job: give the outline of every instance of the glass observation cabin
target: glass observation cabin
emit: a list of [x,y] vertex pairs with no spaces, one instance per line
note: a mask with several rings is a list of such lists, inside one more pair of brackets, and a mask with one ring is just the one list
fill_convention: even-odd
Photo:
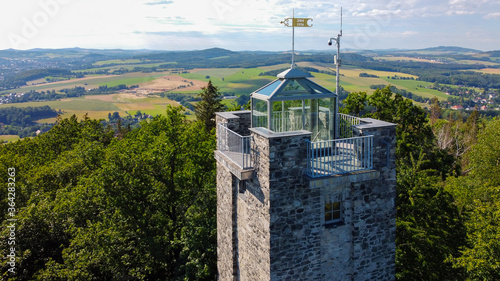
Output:
[[263,127],[275,132],[286,132],[291,131],[306,130],[312,132],[311,141],[318,141],[331,140],[335,139],[336,126],[337,120],[336,104],[337,94],[321,86],[306,78],[307,75],[298,69],[292,68],[277,75],[277,79],[252,93],[251,100],[252,127]]

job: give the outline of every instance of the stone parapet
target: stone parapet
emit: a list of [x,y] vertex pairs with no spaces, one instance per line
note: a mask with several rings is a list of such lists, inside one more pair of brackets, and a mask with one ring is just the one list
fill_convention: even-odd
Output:
[[242,136],[247,136],[250,134],[249,129],[251,125],[251,111],[247,110],[242,111],[222,112],[216,113],[216,124],[223,123],[228,124],[228,128]]

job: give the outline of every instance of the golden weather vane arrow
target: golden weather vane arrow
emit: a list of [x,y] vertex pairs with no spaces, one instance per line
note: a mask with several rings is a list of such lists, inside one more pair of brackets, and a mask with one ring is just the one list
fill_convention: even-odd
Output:
[[281,23],[288,27],[292,27],[292,61],[291,68],[293,69],[295,64],[294,61],[294,28],[297,27],[313,27],[311,26],[313,25],[308,22],[314,20],[310,18],[295,18],[294,15],[294,10],[293,12],[293,17],[291,18],[285,18]]

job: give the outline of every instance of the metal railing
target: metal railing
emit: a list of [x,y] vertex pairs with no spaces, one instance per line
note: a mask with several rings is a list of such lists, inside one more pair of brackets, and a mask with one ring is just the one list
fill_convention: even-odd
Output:
[[312,177],[318,177],[327,176],[371,169],[373,168],[373,136],[364,136],[317,142],[312,142],[308,141],[307,152],[307,167],[306,174]]
[[217,142],[217,149],[223,154],[233,161],[236,165],[242,169],[248,169],[252,168],[251,157],[251,136],[242,136],[233,131],[228,128],[226,123],[218,123]]
[[340,113],[338,114],[339,122],[338,130],[339,130],[338,138],[342,139],[343,138],[349,138],[353,137],[353,131],[352,126],[361,124],[361,120],[357,117],[352,116]]

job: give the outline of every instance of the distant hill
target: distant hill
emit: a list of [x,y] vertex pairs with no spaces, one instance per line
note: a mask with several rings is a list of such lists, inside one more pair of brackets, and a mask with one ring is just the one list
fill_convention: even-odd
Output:
[[453,46],[438,46],[440,47],[423,48],[425,49],[410,50],[407,52],[428,52],[444,54],[454,54],[475,53],[482,53],[482,51],[473,49],[459,47]]
[[134,55],[149,54],[154,53],[159,51],[147,50],[133,50],[111,49],[95,49],[73,48],[50,49],[40,48],[34,48],[36,49],[22,50],[10,49],[0,50],[0,57],[7,58],[14,58],[37,57],[41,58],[46,57],[82,57],[86,56],[90,54],[98,54],[102,56],[106,56],[110,58],[116,58],[129,57]]
[[457,53],[482,53],[482,51],[474,49],[458,47],[456,46],[438,46],[440,47],[436,47],[421,49],[421,51],[431,51],[438,52]]
[[190,51],[178,51],[160,52],[152,54],[139,55],[135,58],[154,60],[167,61],[195,61],[201,59],[209,59],[221,57],[229,57],[237,55],[238,53],[228,50],[220,48],[210,48],[210,49]]
[[494,51],[490,51],[483,53],[486,54],[487,54],[491,57],[500,57],[500,50],[496,50]]

